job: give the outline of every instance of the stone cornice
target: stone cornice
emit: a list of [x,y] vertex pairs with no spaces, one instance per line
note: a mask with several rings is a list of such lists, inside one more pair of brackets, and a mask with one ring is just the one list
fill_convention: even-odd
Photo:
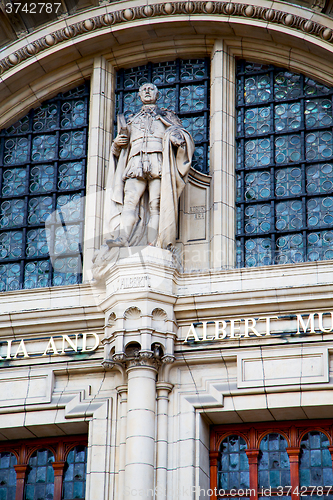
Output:
[[203,15],[226,17],[230,19],[235,18],[251,19],[291,29],[315,37],[323,42],[333,43],[333,33],[332,29],[316,21],[285,11],[266,7],[240,3],[213,1],[199,1],[180,1],[151,4],[151,5],[134,6],[123,9],[111,11],[74,23],[39,38],[13,52],[0,61],[0,75],[28,59],[34,57],[38,54],[59,44],[90,32],[102,30],[112,26],[139,20],[180,15],[192,16]]

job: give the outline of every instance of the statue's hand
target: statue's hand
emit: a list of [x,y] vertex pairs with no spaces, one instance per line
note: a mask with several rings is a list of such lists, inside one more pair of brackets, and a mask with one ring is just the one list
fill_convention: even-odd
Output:
[[128,145],[129,141],[129,137],[127,135],[123,134],[118,134],[114,140],[113,143],[117,148],[124,148]]
[[186,143],[184,139],[183,135],[180,131],[178,132],[173,132],[170,136],[170,140],[173,145],[177,147],[184,147]]

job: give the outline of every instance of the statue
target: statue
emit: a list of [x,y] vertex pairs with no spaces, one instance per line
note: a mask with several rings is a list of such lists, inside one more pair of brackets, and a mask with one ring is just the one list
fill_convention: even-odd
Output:
[[140,87],[139,96],[142,102],[142,109],[126,121],[124,115],[118,115],[118,134],[112,144],[108,178],[106,184],[107,199],[104,216],[107,226],[104,232],[110,236],[105,242],[109,249],[124,246],[152,245],[162,248],[170,248],[175,244],[178,213],[178,199],[184,188],[187,174],[190,168],[194,149],[193,137],[183,128],[179,119],[173,112],[159,108],[156,104],[158,93],[157,87],[149,82]]

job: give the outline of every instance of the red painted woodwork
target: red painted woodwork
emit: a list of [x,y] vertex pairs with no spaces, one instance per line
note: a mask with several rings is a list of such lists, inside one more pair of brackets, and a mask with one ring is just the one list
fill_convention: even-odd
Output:
[[258,462],[259,450],[257,449],[246,449],[246,454],[248,458],[249,465],[250,485],[250,489],[255,490],[255,496],[251,496],[252,500],[258,500],[258,493],[257,489],[258,481]]
[[16,465],[14,466],[16,473],[16,493],[15,500],[23,500],[25,482],[26,474],[28,466],[26,465]]
[[54,454],[55,460],[52,464],[54,471],[54,500],[61,500],[62,494],[62,486],[64,470],[68,453],[73,447],[80,445],[87,446],[87,436],[76,435],[78,436],[67,436],[44,439],[35,439],[20,441],[6,442],[0,445],[0,452],[12,452],[17,458],[17,465],[14,466],[16,473],[16,493],[15,500],[23,500],[24,496],[25,482],[27,473],[29,466],[29,459],[33,452],[39,449],[48,449]]
[[[294,491],[299,485],[299,460],[301,440],[305,434],[311,431],[316,431],[321,432],[327,435],[329,439],[330,445],[329,449],[333,460],[333,419],[325,419],[320,420],[314,420],[252,423],[235,425],[231,424],[211,426],[210,439],[210,453],[211,489],[217,488],[218,463],[220,455],[220,447],[222,442],[227,436],[234,435],[239,435],[244,439],[247,445],[246,453],[249,461],[250,485],[250,489],[255,489],[255,496],[251,495],[251,500],[258,500],[258,460],[260,443],[262,438],[266,435],[272,433],[277,433],[284,436],[288,444],[287,451],[289,458],[292,490],[291,494],[292,500],[299,500],[299,495]],[[276,496],[277,492],[272,489],[272,496]],[[219,498],[217,494],[213,499]]]

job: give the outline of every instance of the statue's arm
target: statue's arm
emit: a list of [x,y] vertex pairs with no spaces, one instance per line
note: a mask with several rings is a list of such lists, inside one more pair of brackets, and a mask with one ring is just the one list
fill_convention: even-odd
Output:
[[111,145],[111,153],[114,154],[118,158],[122,149],[127,147],[129,143],[130,137],[130,131],[129,126],[126,122],[124,116],[125,115],[118,115],[118,133]]

